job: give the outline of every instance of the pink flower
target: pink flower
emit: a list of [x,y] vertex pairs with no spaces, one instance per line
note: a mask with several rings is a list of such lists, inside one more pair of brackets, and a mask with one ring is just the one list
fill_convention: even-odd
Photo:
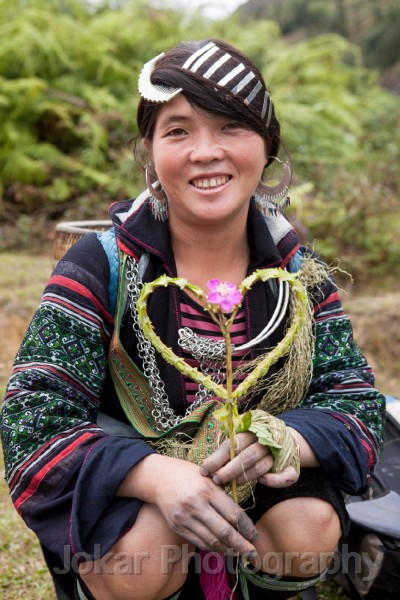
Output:
[[234,307],[242,302],[242,295],[238,288],[235,285],[228,281],[222,282],[216,278],[215,279],[209,280],[207,284],[210,291],[208,294],[207,299],[210,304],[216,304],[220,306],[223,312],[229,313],[233,311]]

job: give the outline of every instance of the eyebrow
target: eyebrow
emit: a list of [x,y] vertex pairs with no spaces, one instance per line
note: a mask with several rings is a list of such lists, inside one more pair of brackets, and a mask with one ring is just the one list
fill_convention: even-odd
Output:
[[183,123],[187,122],[191,120],[191,116],[184,115],[177,113],[179,114],[172,114],[168,116],[164,117],[161,117],[159,123],[159,127],[167,127],[172,124],[177,123]]

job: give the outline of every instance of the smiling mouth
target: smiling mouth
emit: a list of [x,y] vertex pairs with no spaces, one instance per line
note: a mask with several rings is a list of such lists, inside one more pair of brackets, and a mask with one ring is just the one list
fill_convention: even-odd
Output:
[[225,184],[230,180],[231,176],[220,176],[216,177],[195,179],[190,182],[193,186],[199,189],[210,189],[219,187]]

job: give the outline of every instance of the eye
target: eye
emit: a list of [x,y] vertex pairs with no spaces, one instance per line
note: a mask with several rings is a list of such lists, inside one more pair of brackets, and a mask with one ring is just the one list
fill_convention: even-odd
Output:
[[231,121],[233,122],[228,122],[224,124],[223,128],[224,130],[228,130],[243,129],[244,127],[245,126],[241,123],[236,121]]
[[180,128],[174,128],[170,130],[164,135],[167,137],[178,137],[186,135],[187,133],[184,129]]

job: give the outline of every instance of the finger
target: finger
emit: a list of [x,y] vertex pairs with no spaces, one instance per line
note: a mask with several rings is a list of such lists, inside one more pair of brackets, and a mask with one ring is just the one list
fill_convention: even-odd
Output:
[[[192,517],[176,524],[172,529],[193,544],[202,549],[224,552],[231,551],[251,557],[257,554],[254,545],[240,532],[240,528],[244,529],[247,535],[255,540],[257,533],[255,526],[240,507],[224,492],[218,490],[218,498],[214,499],[215,508],[211,505],[203,506],[203,510],[196,517]],[[227,521],[226,514],[231,521]]]
[[216,512],[212,516],[208,515],[206,524],[209,529],[211,538],[211,543],[208,539],[208,543],[207,547],[213,549],[223,547],[223,551],[232,551],[238,553],[242,556],[257,553],[254,545],[239,532],[237,527],[235,527],[224,518]]
[[256,540],[258,533],[256,528],[253,522],[243,509],[224,491],[216,489],[221,493],[215,494],[210,499],[210,504],[221,517],[231,525],[235,533],[237,533],[244,537],[248,541],[253,542]]
[[[212,475],[230,461],[230,444],[228,439],[226,439],[217,450],[204,461],[200,469],[200,473],[205,476]],[[240,433],[235,438],[235,446],[241,450],[253,443],[255,438],[254,434],[248,433]]]
[[219,469],[229,461],[230,457],[230,452],[229,441],[225,440],[213,454],[207,457],[200,468],[200,473],[205,476],[209,476]]
[[218,552],[225,552],[227,549],[226,544],[219,540],[217,536],[211,531],[209,526],[197,520],[193,520],[190,524],[190,526],[184,526],[181,530],[176,532],[190,542],[200,549],[205,550],[212,550]]
[[273,459],[271,455],[267,454],[258,461],[250,468],[246,468],[236,479],[238,485],[244,484],[250,481],[254,481],[258,480],[265,475],[269,473],[273,465]]
[[253,523],[240,506],[221,488],[209,481],[209,491],[202,502],[202,494],[197,497],[201,504],[189,515],[184,511],[179,519],[175,520],[171,528],[192,543],[202,548],[224,551],[232,550],[244,556],[256,557],[257,553],[253,544],[257,536],[257,531]]
[[280,488],[287,487],[294,484],[298,479],[298,475],[296,471],[293,466],[289,466],[279,473],[273,473],[269,472],[257,478],[260,484],[273,488]]
[[213,481],[218,485],[224,485],[236,478],[239,484],[249,480],[256,479],[270,470],[273,462],[271,455],[270,457],[268,447],[262,445],[258,443],[254,443],[243,449],[237,456],[215,472],[213,476]]

